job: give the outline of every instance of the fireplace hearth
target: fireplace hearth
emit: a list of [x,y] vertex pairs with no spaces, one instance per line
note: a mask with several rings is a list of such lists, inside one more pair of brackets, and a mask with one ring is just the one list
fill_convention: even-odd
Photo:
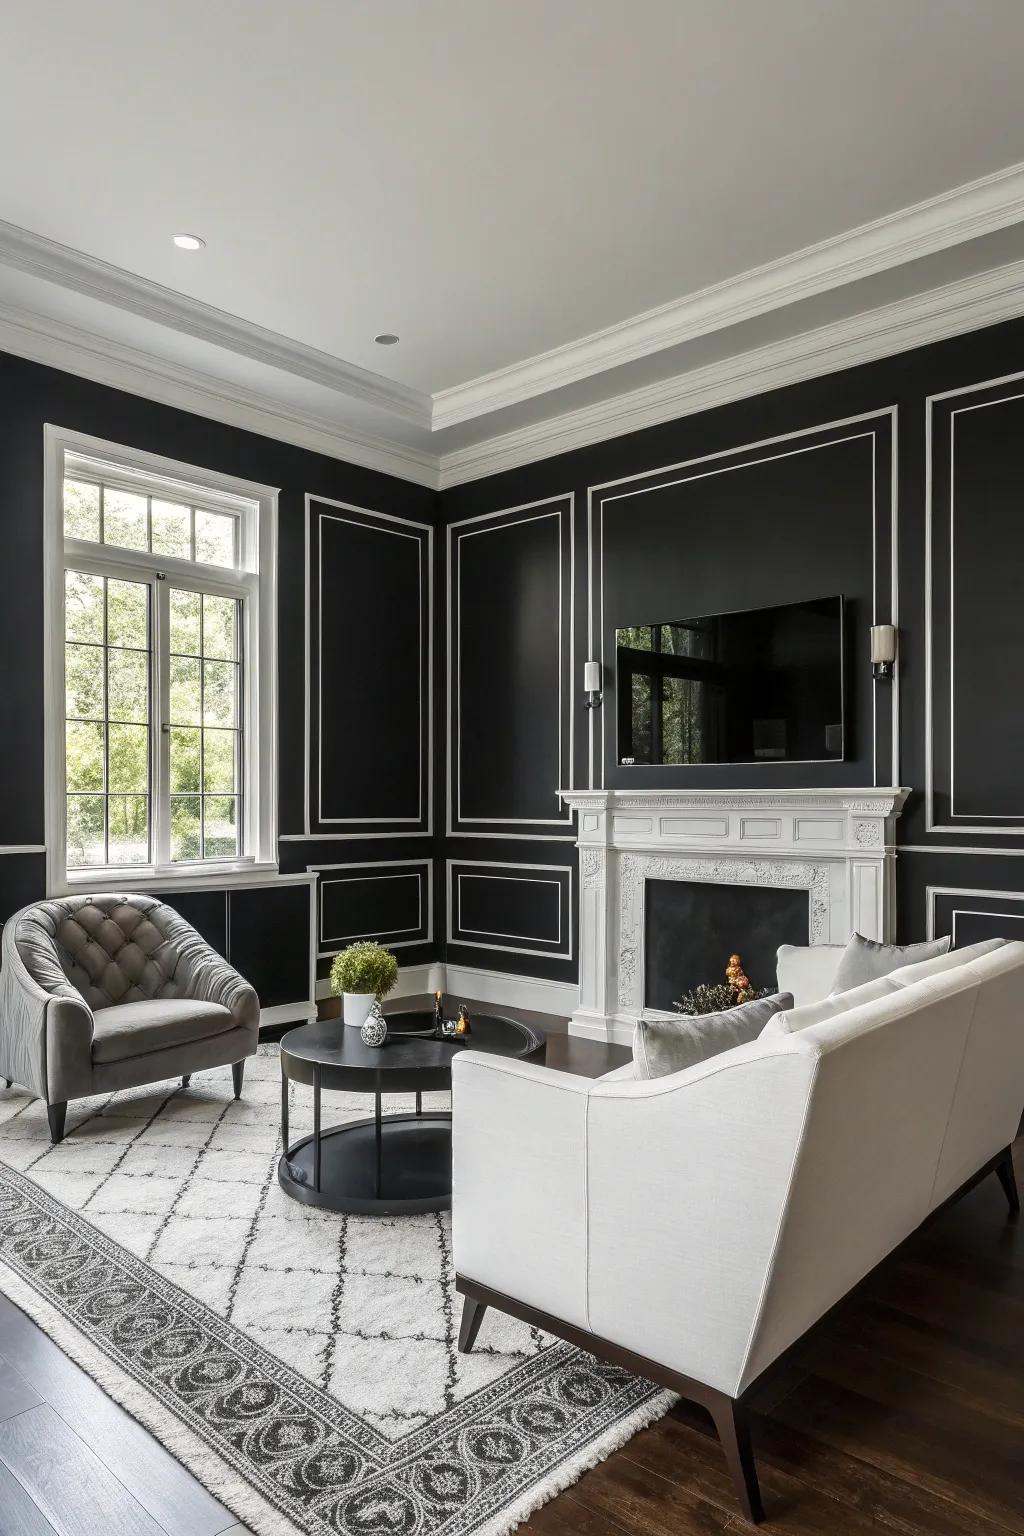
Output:
[[721,885],[708,882],[655,880],[645,881],[644,944],[644,1008],[669,1011],[682,994],[703,982],[722,982],[730,954],[738,952],[753,987],[774,987],[776,979],[776,952],[780,943],[807,944],[809,932],[809,894],[806,890],[747,885]]
[[[562,798],[578,815],[580,942],[580,998],[569,1031],[587,1037],[629,1043],[636,1020],[647,1008],[668,1009],[681,988],[715,978],[731,952],[741,952],[748,976],[757,984],[774,984],[774,948],[781,942],[844,944],[855,930],[871,939],[892,940],[895,932],[895,823],[909,791],[900,787],[862,789],[754,790],[562,791]],[[728,925],[723,954],[708,974],[688,976],[678,984],[664,970],[671,960],[657,934],[659,906],[676,902],[650,890],[664,883],[693,886],[694,920],[711,946]],[[779,918],[765,920],[764,938],[746,939],[734,931],[734,918],[714,915],[723,889],[727,897],[754,891],[772,900]],[[773,958],[764,982],[762,944]],[[649,942],[648,913],[655,915],[654,937]],[[750,908],[768,909],[755,896]],[[698,953],[693,966],[710,964],[706,961]],[[797,902],[802,921],[796,933]]]

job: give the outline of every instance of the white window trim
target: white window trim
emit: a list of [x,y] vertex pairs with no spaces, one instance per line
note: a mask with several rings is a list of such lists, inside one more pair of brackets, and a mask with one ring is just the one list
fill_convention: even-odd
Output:
[[[105,890],[213,886],[278,872],[277,630],[277,489],[122,446],[47,423],[44,428],[44,683],[46,875],[48,895]],[[175,584],[220,588],[225,596],[245,597],[244,740],[243,814],[245,855],[239,858],[168,865],[115,865],[70,871],[66,870],[64,668],[64,576],[66,553],[71,553],[78,568],[121,566],[125,575],[153,569],[154,559]],[[134,476],[152,474],[166,495],[171,480],[188,487],[194,503],[225,511],[243,501],[251,505],[240,519],[239,551],[240,569],[230,570],[151,553],[64,539],[63,488],[66,455],[82,454]],[[154,728],[158,733],[158,750],[165,751],[159,718],[159,697],[154,686]]]

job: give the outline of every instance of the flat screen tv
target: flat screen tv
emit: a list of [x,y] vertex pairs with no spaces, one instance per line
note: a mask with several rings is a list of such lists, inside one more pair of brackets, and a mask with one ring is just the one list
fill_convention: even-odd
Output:
[[836,761],[844,757],[843,598],[837,596],[789,604],[636,626],[616,630],[617,758],[622,766]]

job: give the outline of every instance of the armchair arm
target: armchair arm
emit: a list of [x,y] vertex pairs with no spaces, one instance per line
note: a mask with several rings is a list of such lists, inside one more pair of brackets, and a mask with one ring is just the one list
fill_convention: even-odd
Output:
[[177,952],[179,957],[176,978],[180,975],[185,993],[190,998],[223,1006],[231,1012],[238,1026],[258,1030],[260,1015],[260,1003],[254,988],[219,954],[201,936],[180,914],[165,905],[162,926],[165,939]]
[[91,1092],[93,1014],[84,999],[63,972],[53,940],[32,907],[17,912],[4,926],[0,972],[0,1075],[6,1076],[52,1104]]
[[453,1244],[456,1272],[582,1327],[586,1327],[587,1204],[586,1123],[590,1080],[531,1064],[471,1051],[458,1054],[452,1064],[453,1126]]

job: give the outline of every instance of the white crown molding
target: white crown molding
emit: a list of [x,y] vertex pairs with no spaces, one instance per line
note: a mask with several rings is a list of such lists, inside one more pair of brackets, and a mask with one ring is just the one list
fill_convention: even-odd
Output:
[[431,425],[432,405],[428,395],[302,343],[22,228],[0,220],[0,263],[134,314],[377,407],[426,429]]
[[1024,314],[1024,265],[1023,261],[978,274],[672,377],[442,455],[440,485],[444,489],[775,389],[892,355]]
[[499,410],[813,296],[921,258],[1024,220],[1024,164],[1017,164],[808,247],[561,346],[433,395],[432,425],[435,431]]
[[[754,395],[878,359],[1024,314],[1024,264],[1024,260],[977,274],[594,403],[444,454],[417,449],[279,405],[274,399],[28,309],[0,304],[0,349],[100,383],[437,490],[448,488]],[[296,373],[284,360],[276,365]]]
[[314,416],[291,412],[270,399],[202,373],[32,311],[0,304],[0,350],[131,393],[334,458],[435,489],[439,488],[438,456],[351,429],[342,430]]

